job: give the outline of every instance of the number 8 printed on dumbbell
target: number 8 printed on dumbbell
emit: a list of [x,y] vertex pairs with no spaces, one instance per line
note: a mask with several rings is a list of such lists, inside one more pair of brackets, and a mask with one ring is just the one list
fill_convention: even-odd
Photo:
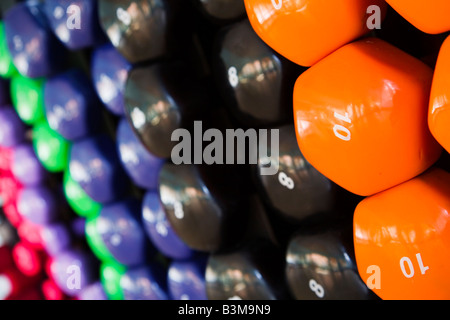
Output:
[[309,282],[309,287],[319,298],[323,298],[325,294],[324,288],[313,279],[312,278]]

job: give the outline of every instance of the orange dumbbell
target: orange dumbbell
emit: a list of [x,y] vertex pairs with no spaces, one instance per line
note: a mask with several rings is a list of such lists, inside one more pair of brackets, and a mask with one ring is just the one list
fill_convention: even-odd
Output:
[[371,29],[379,28],[386,11],[386,4],[384,0],[362,0],[328,1],[306,0],[299,1],[287,0],[244,0],[247,14],[253,28],[260,38],[273,49],[288,59],[302,66],[310,66],[342,46],[371,31]]
[[448,258],[448,253],[450,249],[450,228],[446,227],[450,224],[450,173],[440,169],[433,168],[423,174],[400,185],[370,197],[364,199],[356,208],[354,216],[354,243],[358,272],[365,283],[381,298],[387,300],[400,300],[413,299],[417,300],[432,299],[450,299],[450,284]]
[[368,196],[387,189],[419,175],[437,161],[443,149],[435,140],[428,129],[427,114],[433,71],[422,62],[384,41],[374,38],[367,38],[347,45],[339,49],[304,72],[297,80],[294,90],[294,114],[298,144],[305,158],[320,172],[334,182],[350,192],[363,196]]
[[430,130],[437,141],[450,153],[450,133],[449,129],[450,125],[450,80],[449,76],[450,72],[450,36],[444,42],[441,47],[435,69],[431,92],[429,109],[428,122]]
[[448,18],[450,14],[450,1],[446,0],[431,0],[427,1],[419,0],[385,0],[389,5],[409,22],[421,31],[432,34],[439,34],[450,30],[450,19]]

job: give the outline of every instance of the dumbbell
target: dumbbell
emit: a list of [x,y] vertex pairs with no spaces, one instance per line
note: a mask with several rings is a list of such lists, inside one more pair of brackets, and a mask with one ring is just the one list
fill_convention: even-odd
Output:
[[335,183],[352,193],[362,196],[368,196],[395,186],[420,174],[436,162],[443,150],[430,133],[427,123],[427,110],[433,74],[432,69],[420,61],[380,39],[367,38],[344,46],[331,54],[304,72],[297,80],[294,90],[294,114],[297,138],[300,149],[305,158],[320,172]]
[[43,4],[37,1],[32,2],[24,2],[18,3],[9,9],[3,18],[8,47],[13,59],[13,63],[21,75],[33,78],[48,76],[62,70],[66,63],[67,52],[62,44],[54,35],[48,25],[43,9]]
[[246,126],[279,125],[292,121],[292,92],[295,80],[304,69],[299,67],[278,54],[261,40],[252,28],[248,20],[243,20],[221,29],[215,37],[215,44],[213,70],[221,95],[225,101],[227,107],[240,124]]
[[45,2],[43,9],[51,29],[58,39],[70,50],[78,50],[99,45],[106,41],[106,37],[101,28],[99,23],[98,10],[98,5],[97,1],[83,0],[71,1],[73,0],[51,0]]
[[108,261],[104,260],[101,264],[100,269],[100,280],[103,288],[109,300],[124,300],[124,296],[120,286],[120,280],[123,274],[126,272],[127,268],[124,266],[113,260]]
[[170,158],[173,147],[177,144],[173,137],[174,130],[181,128],[192,131],[193,121],[207,118],[209,95],[206,91],[207,86],[198,76],[192,66],[180,61],[174,62],[165,62],[132,68],[126,83],[124,95],[125,103],[125,113],[134,131],[150,153],[159,158]]
[[248,195],[250,189],[245,175],[238,169],[239,165],[197,165],[183,164],[177,165],[166,163],[160,171],[160,178],[159,193],[162,205],[168,220],[177,235],[191,248],[198,251],[213,252],[232,248],[241,242],[244,237],[248,222],[249,212]]
[[112,44],[108,43],[95,48],[93,49],[91,60],[91,77],[98,96],[104,105],[109,111],[118,116],[125,115],[125,108],[124,95],[125,85],[128,78],[129,71],[131,70],[132,66],[114,47]]
[[102,208],[101,204],[93,200],[86,193],[81,187],[72,177],[70,173],[70,169],[66,168],[63,175],[63,188],[66,199],[68,204],[76,214],[82,217],[87,218],[92,218],[97,216]]
[[32,145],[26,143],[17,146],[13,149],[12,164],[12,172],[14,176],[22,185],[27,186],[36,186],[40,184],[44,184],[48,177],[47,171],[46,171],[37,157]]
[[[322,220],[326,217],[331,219],[331,212],[335,209],[337,201],[337,186],[313,167],[305,158],[298,147],[294,125],[284,125],[273,129],[278,131],[276,132],[269,130],[268,141],[272,141],[274,133],[278,135],[278,145],[268,147],[266,154],[260,154],[258,157],[258,164],[253,168],[261,199],[266,203],[281,217],[288,222],[298,224],[308,219]],[[267,163],[278,167],[277,173],[270,175],[264,174],[263,169],[267,167]]]
[[141,225],[141,202],[134,199],[128,199],[126,200],[106,205],[102,208],[98,216],[87,222],[86,231],[89,243],[98,256],[100,260],[111,260],[116,261],[122,265],[128,267],[136,267],[144,264],[156,253],[153,246],[147,237]]
[[185,43],[187,32],[190,28],[188,19],[189,13],[189,7],[184,3],[178,1],[166,0],[148,1],[101,0],[98,2],[99,10],[99,17],[101,26],[114,46],[129,62],[133,64],[159,58],[163,56],[171,55],[181,47]]
[[123,296],[124,300],[168,300],[169,296],[167,292],[166,283],[166,275],[161,267],[155,263],[149,264],[139,267],[128,269],[120,278],[119,286]]
[[49,256],[55,256],[61,252],[65,250],[70,248],[74,243],[75,238],[73,234],[66,224],[62,221],[56,221],[56,222],[41,226],[39,230],[40,234],[40,238],[42,239],[42,243],[43,247]]
[[36,155],[43,166],[48,171],[54,173],[62,172],[67,167],[69,154],[71,143],[57,132],[51,128],[46,120],[42,120],[34,125],[32,132],[33,137],[32,140],[33,145]]
[[189,259],[195,254],[195,250],[191,249],[177,234],[172,227],[168,219],[161,203],[160,197],[157,191],[150,190],[145,193],[142,203],[142,225],[147,235],[157,250],[165,256],[172,259],[181,260]]
[[92,135],[101,131],[103,125],[102,123],[100,103],[95,90],[93,84],[87,75],[79,69],[72,69],[54,76],[47,79],[44,88],[44,96],[45,114],[50,128],[58,133],[64,138],[69,141],[74,141]]
[[32,126],[45,119],[44,94],[45,78],[29,78],[18,74],[11,78],[10,87],[10,92],[12,103],[20,119],[27,125]]
[[53,190],[44,185],[38,185],[40,186],[25,187],[17,194],[17,208],[19,213],[26,219],[33,223],[40,225],[44,225],[55,221],[61,217],[60,202]]
[[206,270],[207,256],[201,255],[187,260],[173,260],[170,265],[167,274],[168,289],[173,300],[207,300],[205,274]]
[[[2,204],[5,209],[5,213],[9,219],[11,213],[12,220],[16,220],[14,217],[15,214],[13,208],[11,211],[10,205],[17,205],[17,198],[23,187],[20,182],[15,179],[11,172],[4,172],[0,177],[0,196]],[[14,226],[14,222],[13,223]]]
[[[263,41],[276,51],[288,59],[302,66],[308,67],[313,65],[337,49],[370,32],[372,28],[378,27],[382,20],[387,6],[384,1],[361,0],[354,0],[336,3],[324,3],[310,0],[298,2],[275,0],[245,0],[246,11],[253,28]],[[292,41],[291,34],[296,34],[296,40]]]
[[370,289],[381,298],[385,300],[420,300],[431,299],[435,300],[448,299],[450,295],[448,283],[446,254],[449,246],[448,232],[445,226],[448,220],[448,212],[450,205],[450,173],[438,168],[431,168],[424,173],[399,185],[365,199],[357,206],[354,216],[354,242],[357,266],[361,277]]
[[13,108],[6,106],[2,106],[0,109],[0,146],[8,148],[13,147],[25,141],[25,137],[26,127],[22,122]]
[[449,107],[447,97],[447,93],[450,87],[450,85],[446,78],[446,74],[450,67],[449,60],[450,62],[450,39],[447,37],[440,49],[436,66],[434,72],[430,96],[428,114],[428,126],[433,136],[446,151],[450,153],[450,136],[447,129],[450,121]]
[[15,265],[20,272],[28,277],[38,276],[42,276],[44,271],[47,255],[43,250],[34,248],[33,246],[23,241],[19,241],[21,242],[16,243],[12,249],[12,254]]
[[40,250],[44,249],[41,231],[42,226],[34,223],[25,218],[22,218],[21,223],[17,227],[17,232],[20,239],[22,241],[28,245],[35,249]]
[[193,0],[193,3],[197,6],[204,16],[205,16],[215,23],[219,24],[228,23],[239,19],[243,19],[246,15],[245,8],[243,0]]
[[48,278],[43,281],[40,288],[42,293],[45,300],[66,300],[69,298],[58,286],[52,279]]
[[336,224],[331,227],[316,227],[307,231],[303,230],[293,235],[289,243],[286,253],[286,276],[290,291],[295,299],[300,300],[360,300],[375,299],[376,297],[359,276],[354,253],[352,231],[352,220],[349,222]]
[[284,275],[284,250],[263,239],[255,239],[247,242],[237,250],[223,253],[211,254],[208,260],[205,274],[207,295],[209,300],[284,300],[290,298],[287,288]]
[[80,293],[85,288],[96,281],[98,272],[97,266],[97,262],[90,252],[77,248],[70,248],[63,251],[51,258],[48,267],[48,273],[53,281],[54,281],[60,290],[69,296],[73,297]]
[[10,78],[18,73],[17,69],[14,65],[12,57],[8,47],[5,31],[3,19],[0,23],[0,76],[6,79],[10,79]]
[[91,284],[85,288],[83,290],[77,297],[80,300],[107,300],[107,297],[103,287],[100,281],[94,282],[96,283]]
[[450,4],[444,0],[433,0],[428,6],[424,6],[418,1],[394,0],[386,0],[387,3],[413,25],[420,30],[430,34],[436,34],[443,33],[450,30],[450,24],[446,18],[447,15],[450,11]]
[[104,204],[112,202],[126,195],[130,184],[128,178],[121,165],[117,152],[116,145],[112,139],[104,134],[100,134],[82,139],[73,143],[69,153],[69,166],[70,174],[74,181],[78,183],[88,196],[95,201]]
[[159,171],[164,163],[164,160],[155,156],[148,151],[142,144],[131,127],[127,119],[124,117],[120,119],[117,129],[116,136],[116,142],[119,156],[123,167],[127,174],[135,185],[141,188],[155,190],[158,186]]
[[370,34],[389,43],[411,55],[421,60],[434,69],[439,49],[446,36],[445,33],[437,34],[428,34],[416,28],[390,6],[388,6],[386,16],[380,29],[376,29]]

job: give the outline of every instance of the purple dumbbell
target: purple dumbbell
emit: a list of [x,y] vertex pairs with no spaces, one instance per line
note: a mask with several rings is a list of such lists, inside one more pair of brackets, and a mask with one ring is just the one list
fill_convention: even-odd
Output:
[[79,301],[80,300],[108,300],[105,291],[101,282],[97,281],[92,284],[89,285],[81,291],[81,292],[78,296]]
[[64,250],[68,249],[71,244],[72,239],[70,231],[65,224],[58,222],[47,225],[43,225],[40,229],[40,233],[44,248],[49,256],[55,256]]
[[132,199],[123,201],[107,205],[101,210],[100,214],[96,219],[97,231],[103,242],[108,250],[116,260],[121,264],[130,267],[142,265],[155,251],[153,247],[147,238],[140,222],[140,215],[141,205],[140,201]]
[[120,278],[120,288],[123,293],[124,300],[168,300],[169,298],[166,287],[166,277],[164,272],[157,264],[154,264],[130,269]]
[[45,85],[44,94],[46,117],[50,127],[66,139],[72,141],[94,134],[101,126],[101,113],[100,102],[89,78],[81,70],[73,69],[48,79]]
[[31,222],[40,225],[48,224],[56,220],[58,216],[58,206],[56,196],[46,186],[40,185],[41,186],[26,187],[19,192],[17,200],[17,206],[19,213]]
[[73,143],[70,154],[69,168],[71,176],[92,199],[103,204],[109,203],[121,197],[128,191],[129,181],[121,165],[117,152],[115,143],[108,137],[103,135],[96,136],[80,140]]
[[129,72],[131,69],[131,64],[110,44],[106,44],[95,49],[92,56],[91,65],[91,75],[98,95],[103,103],[109,111],[116,115],[120,115],[121,116],[125,114],[124,97],[124,91]]
[[138,186],[145,189],[157,189],[160,169],[164,163],[164,160],[153,155],[145,148],[133,131],[126,118],[122,118],[119,123],[117,130],[117,146],[121,161],[125,170],[133,182]]
[[98,15],[98,9],[97,1],[89,0],[46,0],[44,9],[46,16],[53,31],[58,38],[69,50],[75,50],[98,45],[106,40],[106,36],[100,26]]
[[73,248],[61,252],[52,258],[49,266],[51,277],[55,282],[62,292],[70,296],[75,296],[81,293],[86,288],[97,280],[98,270],[98,263],[92,255],[88,252]]
[[25,138],[26,127],[18,116],[16,112],[12,107],[8,106],[2,106],[0,109],[0,146],[5,147],[12,147],[17,145],[23,142]]
[[174,231],[166,217],[166,215],[162,207],[158,193],[155,191],[148,191],[144,196],[142,208],[142,214],[143,226],[148,236],[156,248],[164,255],[170,258],[179,259],[186,259],[191,257],[195,252],[183,242]]
[[181,261],[173,260],[168,271],[168,286],[170,294],[174,300],[208,300],[206,290],[205,275],[207,260],[203,255],[190,260]]
[[31,144],[22,144],[14,148],[13,152],[12,161],[12,170],[13,174],[18,181],[22,184],[26,186],[36,186],[42,183],[47,178],[47,173],[37,157]]
[[22,75],[32,78],[48,76],[60,70],[64,66],[67,55],[64,46],[57,39],[49,28],[43,10],[43,4],[36,1],[31,2],[26,2],[17,4],[7,11],[4,17],[5,32],[7,40],[7,44],[15,66]]

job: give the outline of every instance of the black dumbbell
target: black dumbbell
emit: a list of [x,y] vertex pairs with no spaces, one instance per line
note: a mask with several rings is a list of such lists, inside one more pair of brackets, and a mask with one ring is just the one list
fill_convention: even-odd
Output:
[[287,60],[279,55],[263,42],[253,30],[247,19],[223,28],[216,36],[213,66],[213,72],[222,96],[231,113],[237,118],[242,125],[252,127],[256,126],[284,124],[293,121],[292,104],[292,92],[295,81],[304,69]]
[[265,239],[259,239],[255,238],[236,250],[231,252],[213,254],[209,257],[205,275],[208,300],[281,300],[290,299],[284,275],[284,248],[275,246],[270,242]]
[[293,297],[298,300],[312,300],[316,299],[331,300],[360,300],[375,299],[376,297],[360,277],[357,269],[353,245],[352,220],[326,228],[320,227],[306,231],[304,230],[293,236],[288,246],[286,257],[286,275],[288,284]]

